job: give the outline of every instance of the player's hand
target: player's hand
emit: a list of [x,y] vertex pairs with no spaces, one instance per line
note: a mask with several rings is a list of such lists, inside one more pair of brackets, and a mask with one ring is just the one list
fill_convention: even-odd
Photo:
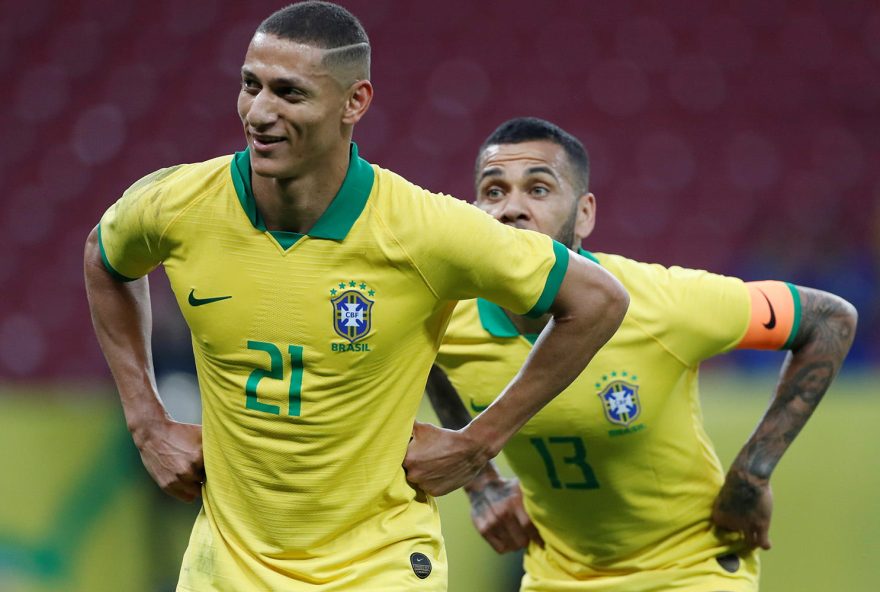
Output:
[[524,507],[520,485],[518,479],[508,479],[498,476],[486,477],[482,474],[466,487],[471,504],[471,517],[476,528],[497,553],[504,553],[526,548],[532,540],[543,548],[544,542]]
[[731,469],[714,504],[712,519],[715,524],[724,529],[742,533],[746,544],[753,548],[759,547],[768,551],[771,547],[769,532],[773,501],[769,480],[760,479],[738,470]]
[[425,423],[415,422],[411,438],[403,464],[409,482],[430,495],[440,496],[450,492],[472,481],[477,474],[490,459],[485,446],[473,440],[463,431],[453,431]]
[[177,422],[166,419],[134,431],[133,436],[145,467],[155,482],[168,494],[183,501],[190,502],[201,495],[201,487],[205,479],[204,465],[202,451],[202,428],[198,425]]

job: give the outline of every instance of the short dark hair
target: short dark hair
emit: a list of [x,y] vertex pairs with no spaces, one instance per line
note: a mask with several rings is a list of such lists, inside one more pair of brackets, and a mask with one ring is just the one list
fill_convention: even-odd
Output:
[[515,144],[531,141],[540,141],[545,140],[556,144],[563,148],[567,156],[573,177],[572,182],[580,196],[588,191],[590,170],[589,155],[581,142],[575,137],[551,122],[536,117],[519,117],[507,121],[501,124],[481,145],[478,153],[476,165],[477,173],[474,178],[479,177],[479,169],[483,154],[488,145]]
[[351,12],[340,6],[329,2],[310,0],[289,5],[277,11],[265,19],[257,28],[256,33],[270,34],[277,37],[323,49],[340,51],[328,53],[325,62],[328,66],[341,65],[361,65],[369,78],[370,56],[370,47],[368,35],[361,23]]

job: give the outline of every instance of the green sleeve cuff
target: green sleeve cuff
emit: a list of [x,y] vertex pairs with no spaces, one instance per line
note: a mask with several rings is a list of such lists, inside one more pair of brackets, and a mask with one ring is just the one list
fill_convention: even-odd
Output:
[[107,257],[102,240],[101,227],[99,223],[97,229],[98,245],[102,261],[109,274],[116,280],[122,282],[131,282],[139,278],[130,278],[118,272],[110,263]]
[[802,314],[802,307],[799,292],[793,284],[786,282],[786,283],[792,295],[794,307],[794,316],[790,335],[781,349],[786,350],[790,349],[798,332]]
[[536,304],[524,315],[530,318],[537,318],[545,314],[549,309],[556,297],[561,286],[562,281],[566,273],[569,261],[569,251],[566,247],[554,240],[553,243],[553,250],[556,260],[548,275],[543,291]]

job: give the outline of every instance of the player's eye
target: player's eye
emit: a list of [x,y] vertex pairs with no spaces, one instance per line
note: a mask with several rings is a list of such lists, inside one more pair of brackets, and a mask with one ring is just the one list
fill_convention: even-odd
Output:
[[274,91],[278,96],[289,102],[299,102],[305,98],[305,94],[300,88],[289,86],[279,87]]
[[500,199],[504,194],[500,188],[496,187],[488,187],[484,192],[485,197],[492,199]]
[[241,86],[243,91],[253,94],[257,93],[260,89],[260,85],[256,81],[252,79],[242,79]]
[[547,187],[538,185],[532,188],[531,192],[533,196],[540,197],[544,197],[549,194],[549,190]]

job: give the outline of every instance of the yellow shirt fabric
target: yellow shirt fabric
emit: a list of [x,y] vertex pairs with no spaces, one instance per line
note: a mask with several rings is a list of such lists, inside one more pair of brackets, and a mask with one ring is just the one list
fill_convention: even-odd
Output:
[[[136,183],[106,212],[98,227],[105,266],[120,280],[140,277],[162,263],[191,332],[203,407],[203,442],[206,474],[203,501],[181,568],[179,590],[319,590],[445,591],[446,560],[435,501],[408,485],[401,466],[429,369],[456,301],[481,296],[517,310],[541,314],[554,298],[568,261],[566,249],[537,233],[512,231],[465,202],[428,192],[360,158],[353,144],[349,169],[338,195],[307,235],[267,231],[252,196],[249,152],[161,170]],[[422,580],[413,564],[427,559],[432,571]]]
[[[521,482],[528,511],[547,545],[543,550],[532,543],[526,555],[523,591],[569,591],[640,592],[668,590],[748,592],[757,589],[757,555],[744,551],[737,536],[715,532],[709,520],[712,505],[723,481],[723,469],[703,428],[698,389],[698,368],[701,361],[736,347],[746,330],[750,313],[749,295],[743,281],[699,271],[641,263],[618,256],[583,252],[617,277],[630,293],[630,306],[621,327],[573,384],[538,413],[507,445],[503,452]],[[515,374],[528,354],[535,336],[522,336],[497,305],[476,299],[458,304],[436,359],[473,413],[487,407]],[[740,567],[730,574],[714,558],[732,553],[738,554]]]

